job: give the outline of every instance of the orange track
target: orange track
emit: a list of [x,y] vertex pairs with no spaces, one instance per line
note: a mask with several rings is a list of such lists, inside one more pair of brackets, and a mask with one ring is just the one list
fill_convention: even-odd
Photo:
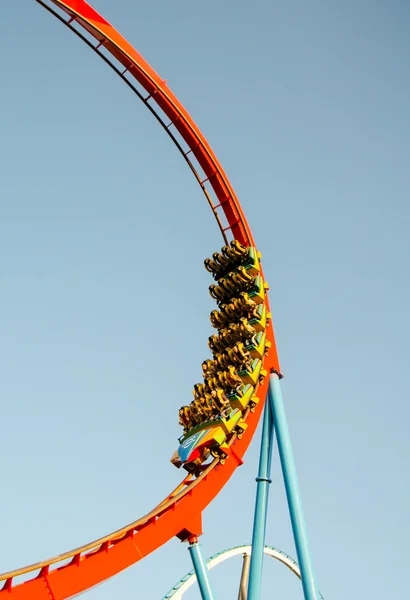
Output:
[[[175,536],[185,540],[189,535],[198,535],[202,533],[202,512],[217,495],[239,465],[256,429],[267,393],[269,378],[257,390],[261,401],[254,412],[245,414],[248,428],[241,439],[232,439],[230,456],[223,465],[217,459],[195,480],[189,474],[176,489],[149,514],[119,530],[91,543],[48,560],[1,575],[0,580],[5,582],[0,592],[0,597],[9,597],[13,600],[63,600],[92,587],[142,559]],[[64,21],[76,32],[80,30],[86,33],[87,39],[94,39],[98,42],[94,48],[105,58],[108,53],[125,68],[123,73],[135,80],[149,94],[143,100],[157,105],[170,120],[166,128],[174,127],[189,149],[184,153],[175,137],[171,135],[191,167],[205,193],[225,238],[227,230],[243,244],[254,245],[253,238],[237,197],[223,169],[206,140],[187,112],[166,84],[142,57],[111,25],[83,0],[35,0],[61,19],[55,7],[63,10],[70,18]],[[273,330],[269,324],[268,337],[273,346],[264,362],[264,369],[280,372]],[[205,175],[201,178],[187,157],[189,153],[193,154]],[[22,583],[15,582],[16,577],[23,576],[32,578]],[[217,205],[211,200],[210,192],[217,197]],[[223,214],[228,224],[225,228],[222,224]],[[209,192],[205,184],[211,186]],[[149,104],[150,111],[155,112]]]

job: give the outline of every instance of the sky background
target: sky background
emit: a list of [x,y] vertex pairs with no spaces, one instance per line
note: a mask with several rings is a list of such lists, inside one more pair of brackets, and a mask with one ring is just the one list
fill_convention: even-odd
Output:
[[[96,0],[92,4],[136,46],[186,106],[219,157],[242,203],[263,257],[284,380],[283,388],[319,587],[327,600],[408,598],[409,477],[410,187],[410,4],[398,0],[224,1],[193,2]],[[57,554],[106,534],[145,514],[175,487],[182,475],[168,462],[179,437],[177,408],[190,401],[193,384],[199,380],[211,327],[207,316],[214,306],[206,291],[210,280],[201,262],[223,244],[206,201],[178,152],[143,105],[101,60],[33,0],[3,2],[0,25],[1,84],[0,89],[0,386],[1,408],[0,467],[2,478],[0,572]],[[204,514],[204,554],[250,541],[258,454],[258,433],[243,465]],[[187,548],[175,540],[112,580],[83,595],[90,600],[130,599],[159,600],[191,566]],[[295,556],[279,466],[275,455],[266,542]],[[271,560],[266,565],[262,598],[303,599],[297,579]],[[217,598],[236,600],[241,560],[237,559],[211,572]],[[199,598],[195,589],[186,598]]]

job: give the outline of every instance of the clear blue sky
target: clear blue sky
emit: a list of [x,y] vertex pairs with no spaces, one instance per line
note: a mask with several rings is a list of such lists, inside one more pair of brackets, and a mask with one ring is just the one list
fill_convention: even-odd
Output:
[[[283,385],[319,585],[326,598],[333,600],[408,597],[409,477],[409,305],[410,7],[404,0],[205,2],[94,0],[94,6],[118,27],[168,83],[197,121],[223,164],[243,204],[264,259],[282,367],[286,376]],[[0,45],[2,84],[0,90],[0,205],[1,303],[0,376],[1,414],[0,459],[2,486],[0,571],[20,566],[90,541],[145,514],[178,483],[181,474],[168,462],[178,438],[177,409],[189,399],[207,349],[212,303],[206,292],[209,279],[201,261],[222,244],[200,190],[181,158],[144,106],[91,51],[32,0],[15,0],[2,6]],[[204,553],[250,541],[258,445],[256,439],[243,465],[204,516]],[[191,567],[187,549],[175,540],[139,564],[84,596],[92,600],[129,599],[157,600]],[[279,467],[275,459],[267,541],[294,556]],[[283,568],[267,562],[263,598],[302,599],[297,581]],[[240,560],[212,572],[219,598],[236,599]]]

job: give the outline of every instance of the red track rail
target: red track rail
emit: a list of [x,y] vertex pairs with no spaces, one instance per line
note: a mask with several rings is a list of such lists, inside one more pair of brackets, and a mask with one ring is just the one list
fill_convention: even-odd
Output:
[[[159,505],[149,514],[117,531],[88,544],[48,560],[1,575],[0,580],[5,582],[0,594],[18,600],[63,600],[92,587],[140,560],[176,535],[184,540],[189,534],[202,534],[202,512],[217,495],[239,465],[256,429],[267,393],[268,377],[257,392],[261,400],[255,412],[244,415],[249,427],[241,439],[232,439],[231,454],[222,466],[217,458],[197,480],[189,476]],[[167,85],[142,57],[111,25],[83,0],[35,0],[66,24],[90,46],[101,55],[139,96],[168,132],[188,163],[201,186],[216,217],[224,239],[229,231],[232,237],[247,245],[254,245],[253,238],[237,197],[222,167],[200,130]],[[273,346],[263,366],[268,370],[280,371],[272,325],[268,329],[268,338]],[[18,576],[33,578],[23,583],[15,582]],[[199,167],[195,166],[189,155],[195,157]],[[169,124],[165,123],[161,114],[169,118]],[[117,64],[123,65],[122,71]],[[143,96],[141,89],[148,95]]]

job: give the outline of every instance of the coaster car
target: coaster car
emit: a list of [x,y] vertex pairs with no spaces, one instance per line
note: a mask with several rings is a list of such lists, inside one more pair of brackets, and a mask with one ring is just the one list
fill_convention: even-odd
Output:
[[270,313],[266,313],[266,308],[264,304],[258,304],[250,298],[248,292],[241,292],[238,297],[232,298],[227,302],[223,303],[220,310],[213,310],[210,314],[210,319],[211,323],[216,329],[220,330],[229,326],[230,324],[238,322],[242,318],[247,318],[250,324],[254,326],[255,330],[259,331],[266,328],[266,324],[271,317]]
[[218,302],[220,306],[241,291],[247,292],[248,296],[257,304],[263,303],[265,299],[265,293],[269,288],[268,283],[264,281],[260,274],[256,276],[247,275],[247,273],[243,267],[241,267],[242,271],[236,274],[230,273],[225,277],[222,277],[217,284],[210,284],[209,289],[210,295]]
[[229,274],[220,278],[217,284],[211,284],[209,287],[210,296],[215,299],[220,305],[226,302],[241,291],[250,291],[254,289],[254,283],[255,277],[248,274],[244,268],[240,267],[241,271],[237,273],[230,272]]
[[209,272],[218,280],[220,277],[225,275],[228,271],[232,271],[241,266],[254,275],[260,273],[260,264],[261,254],[253,247],[244,247],[234,239],[230,246],[223,246],[221,253],[217,252],[213,254],[212,259],[208,258],[204,261],[205,268]]
[[216,279],[224,273],[236,266],[247,260],[249,253],[249,249],[241,244],[236,240],[232,240],[229,246],[224,246],[221,251],[221,253],[216,252],[213,254],[212,259],[205,259],[204,264],[207,271],[211,273],[214,277]]
[[210,456],[219,457],[222,463],[231,451],[229,444],[236,434],[239,438],[248,426],[242,418],[255,408],[260,401],[255,394],[267,373],[263,366],[263,360],[271,345],[266,338],[266,328],[271,317],[265,305],[266,290],[270,288],[262,277],[260,264],[261,254],[253,247],[245,247],[235,240],[223,247],[220,253],[214,253],[210,259],[205,259],[205,267],[213,275],[215,282],[209,287],[210,295],[217,301],[218,309],[211,312],[210,319],[217,333],[209,337],[208,344],[213,356],[202,363],[204,383],[195,384],[193,392],[194,398],[189,406],[180,407],[179,422],[185,431],[179,441],[179,446],[170,461],[177,467],[182,467],[197,477],[206,467]]
[[240,367],[245,364],[251,361],[251,357],[250,353],[245,350],[244,343],[238,342],[232,347],[226,348],[224,353],[217,353],[214,355],[215,357],[214,363],[218,369],[226,369],[231,366]]
[[170,461],[177,467],[183,466],[188,472],[194,472],[201,463],[211,454],[225,459],[229,451],[226,444],[227,436],[235,430],[240,436],[248,425],[242,420],[242,412],[238,409],[233,409],[225,419],[220,417],[210,421],[205,422],[193,428],[179,439],[180,444]]
[[219,331],[218,334],[214,334],[208,338],[208,345],[214,355],[219,353],[223,353],[227,351],[227,349],[239,342],[243,343],[247,346],[256,344],[255,338],[258,336],[255,326],[257,326],[256,321],[253,325],[245,318],[243,317],[239,319],[238,323],[232,323],[227,327]]

